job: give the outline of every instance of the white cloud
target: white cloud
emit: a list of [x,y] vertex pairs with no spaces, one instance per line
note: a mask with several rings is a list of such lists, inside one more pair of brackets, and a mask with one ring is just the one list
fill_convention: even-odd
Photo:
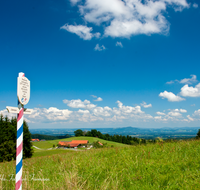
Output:
[[85,114],[89,114],[91,112],[88,110],[83,110],[79,109],[78,112],[78,113]]
[[168,82],[165,83],[168,84],[173,84],[175,82],[172,80]]
[[167,98],[168,100],[168,101],[172,102],[176,102],[177,100],[177,102],[185,100],[185,99],[179,96],[174,94],[171,92],[163,91],[165,92],[161,92],[159,95],[159,97],[163,98],[161,99]]
[[187,117],[190,121],[194,121],[195,120],[191,117],[189,116],[191,115],[187,115]]
[[106,49],[104,45],[100,46],[98,45],[100,44],[96,44],[95,49],[94,47],[95,51],[101,51]]
[[159,111],[155,113],[158,115],[167,115],[165,113],[161,112],[160,113]]
[[197,82],[196,77],[197,79],[196,75],[192,75],[191,74],[192,78],[187,78],[180,80],[180,83],[189,84],[191,84]]
[[48,119],[51,120],[55,121],[58,120],[68,120],[71,113],[72,113],[74,112],[67,109],[59,110],[59,109],[54,107],[50,107],[49,109],[44,108],[43,111],[43,112]]
[[172,80],[168,82],[165,83],[167,84],[172,84],[176,82],[183,84],[190,84],[198,82],[197,81],[197,79],[196,75],[191,75],[190,74],[191,78],[185,78],[180,80],[180,81],[176,79],[177,80]]
[[197,116],[200,117],[200,109],[196,110],[195,109],[193,116]]
[[200,83],[198,84],[194,87],[190,86],[192,87],[189,87],[188,84],[184,85],[181,89],[180,95],[186,97],[200,97]]
[[77,3],[81,1],[82,0],[70,0],[70,2],[71,2],[73,6],[77,4]]
[[91,109],[97,106],[95,105],[90,103],[90,101],[88,100],[81,101],[80,99],[74,100],[66,100],[66,99],[62,101],[66,104],[68,104],[66,105],[72,108],[80,108]]
[[94,98],[96,98],[98,97],[94,95],[90,95]]
[[63,26],[59,28],[62,29],[69,31],[68,32],[74,33],[80,37],[81,38],[85,40],[90,40],[94,37],[100,38],[98,37],[100,37],[100,33],[91,33],[92,29],[93,31],[92,27],[88,27],[83,25],[70,25],[66,24]]
[[95,100],[93,101],[102,101],[104,100],[100,97],[99,97]]
[[181,113],[174,111],[172,111],[168,113],[169,116],[178,117],[182,116],[182,114],[179,114]]
[[194,8],[198,8],[198,4],[194,3],[193,6]]
[[104,100],[100,97],[98,97],[98,99],[97,96],[93,95],[91,95],[92,97],[97,99],[93,101],[102,101]]
[[178,110],[182,113],[186,113],[187,111],[188,110],[183,109]]
[[143,103],[139,104],[145,108],[153,107],[152,106],[152,104],[148,104],[147,106],[147,103],[143,101]]
[[112,113],[109,112],[113,109],[110,108],[109,110],[107,106],[106,108],[104,107],[105,108],[101,107],[96,107],[93,111],[94,115],[97,116],[105,116],[106,117],[111,116]]
[[195,106],[195,104],[190,105],[193,106]]
[[156,116],[154,117],[155,121],[161,121],[165,122],[172,121],[184,121],[188,120],[187,121],[189,120],[185,118],[182,116],[182,113],[186,113],[188,111],[184,109],[169,109],[169,112],[167,113],[160,112],[156,112],[157,115],[160,115],[158,116]]
[[[166,7],[172,7],[176,11],[181,11],[185,8],[189,8],[189,5],[186,0],[147,0],[149,1],[134,0],[86,0],[83,4],[78,6],[80,12],[82,17],[86,23],[92,23],[98,26],[104,26],[104,36],[119,37],[124,37],[128,38],[133,35],[144,34],[148,35],[157,33],[164,34],[168,33],[170,24],[167,20],[165,14],[166,16]],[[78,0],[71,0],[72,3],[76,4]]]
[[[153,117],[152,115],[148,114],[141,110],[141,106],[125,106],[121,101],[117,100],[117,106],[112,108],[107,106],[102,107],[98,107],[90,102],[88,99],[83,101],[79,99],[73,100],[66,100],[66,99],[62,101],[71,108],[81,108],[76,111],[72,111],[68,109],[59,109],[55,107],[43,108],[34,108],[32,115],[25,115],[26,122],[36,123],[40,122],[41,123],[61,123],[70,122],[68,123],[77,122],[122,122],[123,120],[127,120],[133,122],[144,122],[151,121],[155,120],[157,122],[161,122],[176,121],[174,122],[181,121],[185,121],[200,120],[200,109],[195,111],[192,117],[188,116],[183,117],[182,114],[188,111],[184,109],[169,109],[167,114],[165,111],[161,112],[156,112],[157,116]],[[9,114],[6,109],[0,111],[4,116],[8,115],[9,118],[16,117],[16,114]],[[143,102],[144,106],[146,104]]]
[[121,42],[116,42],[116,46],[118,46],[122,48],[123,48],[123,46]]

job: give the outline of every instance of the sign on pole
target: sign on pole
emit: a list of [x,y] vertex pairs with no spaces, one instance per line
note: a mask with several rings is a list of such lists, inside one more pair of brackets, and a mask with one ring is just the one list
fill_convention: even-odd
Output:
[[30,81],[25,77],[24,73],[19,73],[19,76],[17,80],[17,91],[18,103],[18,107],[12,107],[8,106],[6,107],[9,113],[17,113],[17,131],[16,150],[16,169],[15,186],[15,190],[22,190],[22,170],[23,150],[23,114],[31,114],[33,110],[31,109],[24,109],[24,105],[25,105],[29,102],[30,96]]
[[[17,113],[18,115],[19,111],[19,108],[18,107],[14,107],[6,106],[7,109],[9,113]],[[31,114],[33,111],[33,109],[30,109],[24,108],[24,114]]]
[[30,81],[24,76],[22,77],[18,77],[17,88],[17,94],[19,102],[23,105],[25,105],[29,102],[30,96]]

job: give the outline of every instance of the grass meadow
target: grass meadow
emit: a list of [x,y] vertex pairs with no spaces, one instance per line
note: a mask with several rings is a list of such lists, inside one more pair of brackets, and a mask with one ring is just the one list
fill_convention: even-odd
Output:
[[[194,189],[200,189],[200,140],[195,140],[191,141],[170,142],[133,146],[118,146],[106,148],[85,150],[83,151],[62,151],[57,154],[51,155],[39,156],[23,160],[23,189],[38,190],[48,190],[65,190],[67,189],[72,190],[82,189],[87,190],[94,189],[99,190],[103,189],[116,190],[131,189],[146,190],[150,189],[154,190],[167,189],[183,189],[187,190]],[[15,161],[0,163],[0,189],[10,190],[11,189],[15,189],[14,173],[15,175]]]

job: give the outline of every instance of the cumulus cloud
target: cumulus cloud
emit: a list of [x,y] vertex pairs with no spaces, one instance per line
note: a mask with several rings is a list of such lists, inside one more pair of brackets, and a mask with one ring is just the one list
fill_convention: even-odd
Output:
[[172,80],[168,82],[165,83],[168,84],[172,84],[176,82],[183,84],[190,84],[198,82],[196,75],[191,75],[190,74],[191,78],[186,78],[179,80],[175,79],[177,80]]
[[198,4],[194,3],[193,6],[194,8],[198,8]]
[[169,116],[178,117],[182,116],[182,114],[178,112],[174,111],[172,111],[168,113]]
[[96,51],[101,51],[106,49],[104,45],[100,46],[98,45],[100,44],[96,44],[95,48],[93,49]]
[[158,115],[167,115],[165,113],[161,112],[160,113],[159,111],[155,113]]
[[171,92],[163,91],[165,92],[161,92],[159,95],[159,98],[160,96],[163,100],[165,98],[169,100],[167,101],[173,102],[177,102],[185,100],[185,99],[179,96],[174,94]]
[[187,115],[188,120],[190,121],[194,121],[195,120],[191,117],[189,116],[191,115]]
[[188,84],[184,85],[181,89],[180,95],[186,97],[200,97],[200,83],[198,84],[194,87],[190,86],[192,87],[189,87]]
[[123,48],[123,46],[121,42],[116,42],[116,46],[118,46],[122,48]]
[[[119,37],[124,37],[128,38],[133,35],[144,34],[148,35],[157,33],[164,34],[168,33],[170,25],[166,18],[166,11],[167,7],[174,8],[175,11],[181,11],[185,8],[189,8],[189,5],[186,0],[147,0],[144,1],[140,0],[85,0],[82,4],[78,6],[79,10],[84,21],[88,23],[92,23],[98,26],[104,26],[104,36]],[[78,0],[71,0],[73,5],[77,4]],[[91,40],[91,37],[86,38]]]
[[165,122],[172,121],[187,121],[185,120],[189,121],[189,120],[183,117],[182,113],[186,113],[188,111],[184,109],[170,109],[169,108],[168,113],[158,112],[155,113],[160,116],[156,116],[154,117],[155,121],[161,121]]
[[180,80],[180,83],[189,84],[191,84],[197,82],[197,81],[196,77],[197,79],[196,75],[192,75],[191,74],[192,78],[187,78]]
[[100,97],[99,97],[95,100],[93,101],[102,101],[104,100]]
[[91,112],[88,110],[83,110],[79,109],[78,112],[78,113],[85,114],[89,114]]
[[[38,122],[43,123],[49,123],[70,122],[68,123],[77,122],[116,122],[120,122],[124,120],[127,120],[135,122],[143,122],[150,121],[154,120],[159,122],[178,121],[187,121],[189,122],[195,120],[200,120],[200,109],[195,111],[192,117],[188,116],[184,118],[182,114],[188,111],[184,109],[169,109],[167,114],[165,111],[161,112],[156,112],[157,116],[153,117],[153,116],[142,111],[141,106],[128,106],[124,105],[121,101],[117,100],[117,106],[112,108],[107,106],[101,107],[93,104],[88,100],[83,101],[79,99],[73,100],[75,99],[69,100],[64,99],[63,102],[71,108],[80,108],[74,111],[67,109],[60,109],[55,107],[43,108],[34,108],[31,115],[25,115],[25,119],[27,122],[36,123]],[[9,114],[5,108],[4,110],[0,110],[0,114],[6,115],[10,118],[12,117],[16,117],[16,114]]]
[[85,40],[90,40],[94,37],[100,38],[98,37],[100,37],[100,33],[92,33],[90,32],[94,29],[92,27],[88,27],[83,25],[70,25],[66,24],[63,26],[59,28],[62,29],[69,31],[68,32],[74,33],[80,37],[81,38]]
[[66,105],[72,108],[80,108],[91,109],[97,106],[93,104],[90,104],[92,103],[88,100],[81,101],[80,99],[74,100],[68,100],[66,99],[62,101],[66,104],[68,104]]
[[147,103],[143,101],[144,102],[140,104],[142,107],[147,108],[152,107],[152,104],[148,104],[147,106]]
[[178,110],[182,113],[186,113],[187,111],[188,110],[183,109]]
[[104,100],[100,97],[96,98],[98,97],[94,95],[90,95],[94,98],[95,98],[97,99],[93,101],[102,101]]

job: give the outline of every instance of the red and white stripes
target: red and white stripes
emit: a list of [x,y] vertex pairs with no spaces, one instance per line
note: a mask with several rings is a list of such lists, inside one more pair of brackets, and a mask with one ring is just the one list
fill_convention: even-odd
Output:
[[[22,106],[18,100],[19,115],[18,113],[17,122],[17,133],[16,150],[16,176],[15,180],[16,182],[15,186],[15,190],[22,190],[22,168],[23,152],[23,111],[24,113],[23,104]],[[19,73],[19,77],[23,77],[24,75],[24,73]]]

